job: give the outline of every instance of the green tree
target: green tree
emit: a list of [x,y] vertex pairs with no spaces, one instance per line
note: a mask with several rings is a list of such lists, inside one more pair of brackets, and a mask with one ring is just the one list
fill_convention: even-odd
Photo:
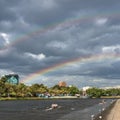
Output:
[[5,92],[5,83],[4,82],[0,80],[0,96],[2,96]]
[[0,81],[4,83],[7,82],[7,79],[4,75],[0,80]]
[[79,94],[79,90],[76,86],[73,86],[69,87],[69,94],[73,95],[78,94]]
[[32,84],[34,85],[30,86],[30,93],[34,96],[36,96],[38,94],[43,94],[49,91],[47,87],[42,84]]
[[13,87],[13,85],[6,82],[4,85],[5,85],[5,92],[4,90],[5,96],[10,97],[11,92],[12,94],[13,89],[12,85]]
[[98,98],[102,96],[103,92],[102,93],[102,89],[97,88],[93,87],[95,88],[91,88],[86,91],[86,92],[90,97],[94,97]]
[[28,88],[25,84],[21,83],[17,85],[13,85],[13,94],[17,97],[25,97],[27,94],[28,93],[27,88]]

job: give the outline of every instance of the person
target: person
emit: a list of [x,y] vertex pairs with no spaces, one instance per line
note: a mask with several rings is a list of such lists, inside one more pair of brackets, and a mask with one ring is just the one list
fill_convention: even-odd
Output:
[[58,108],[58,104],[52,104],[51,107],[53,109]]
[[51,107],[46,109],[45,111],[47,111],[52,110],[56,108],[60,108],[61,107],[57,105],[59,104],[51,104]]

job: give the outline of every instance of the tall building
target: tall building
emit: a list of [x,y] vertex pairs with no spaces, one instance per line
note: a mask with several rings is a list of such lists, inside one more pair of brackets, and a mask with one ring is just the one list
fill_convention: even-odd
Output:
[[62,81],[60,81],[58,85],[60,86],[58,87],[66,87],[66,82]]
[[6,83],[7,82],[11,84],[17,84],[15,85],[19,84],[19,76],[16,74],[8,74],[10,75],[5,75],[5,76],[7,79]]

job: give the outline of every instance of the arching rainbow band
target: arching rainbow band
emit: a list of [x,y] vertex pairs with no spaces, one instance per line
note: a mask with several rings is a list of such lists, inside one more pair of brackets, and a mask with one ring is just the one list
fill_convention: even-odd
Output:
[[24,83],[30,81],[34,81],[35,78],[39,77],[48,73],[53,72],[61,68],[64,68],[66,66],[73,65],[71,64],[78,63],[86,63],[93,62],[97,62],[113,59],[120,59],[120,55],[118,54],[99,54],[97,55],[90,56],[79,58],[71,59],[71,60],[56,64],[50,67],[40,70],[36,71],[36,72],[31,74],[27,77],[22,80],[21,79],[21,83]]
[[40,28],[33,30],[33,31],[22,36],[20,36],[14,40],[9,44],[0,48],[0,50],[6,49],[19,43],[20,42],[27,40],[28,40],[33,37],[41,34],[44,34],[49,31],[53,30],[58,27],[60,26],[62,28],[68,27],[72,25],[76,25],[80,23],[86,23],[96,18],[102,18],[106,17],[110,18],[108,17],[113,18],[119,18],[120,16],[119,11],[113,11],[109,13],[96,14],[98,13],[89,16],[77,17],[73,18],[69,19],[71,18],[62,21],[58,23],[49,24],[49,25],[42,27],[44,28]]

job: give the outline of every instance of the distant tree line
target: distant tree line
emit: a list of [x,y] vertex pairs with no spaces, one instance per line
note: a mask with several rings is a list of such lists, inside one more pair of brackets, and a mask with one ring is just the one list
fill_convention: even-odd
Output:
[[102,96],[120,96],[120,88],[114,88],[106,89],[102,89],[94,87],[89,89],[85,92],[91,97],[100,98]]
[[[6,79],[7,78],[3,77],[1,78],[0,79],[0,97],[39,97],[37,96],[41,97],[48,96],[48,97],[53,96],[63,96],[68,95],[75,96],[77,94],[82,95],[82,90],[80,90],[75,86],[69,86],[71,87],[67,86],[63,87],[64,86],[60,87],[59,85],[54,85],[54,86],[49,88],[43,84],[34,84],[30,86],[24,85],[26,84],[21,83],[17,85],[11,84],[7,82],[6,83]],[[115,88],[107,89],[103,89],[92,87],[94,88],[90,88],[86,90],[86,95],[90,97],[93,97],[98,98],[102,96],[120,96],[120,89]]]
[[26,84],[21,83],[17,85],[8,83],[7,81],[6,83],[7,79],[6,77],[2,77],[0,80],[0,96],[3,97],[34,97],[41,96],[39,97],[49,96],[47,97],[53,96],[64,95],[62,96],[66,95],[70,95],[75,96],[73,95],[78,94],[80,93],[79,89],[75,86],[67,87],[61,87],[58,85],[52,86],[54,87],[49,88],[43,84],[34,84],[30,86],[24,85]]

